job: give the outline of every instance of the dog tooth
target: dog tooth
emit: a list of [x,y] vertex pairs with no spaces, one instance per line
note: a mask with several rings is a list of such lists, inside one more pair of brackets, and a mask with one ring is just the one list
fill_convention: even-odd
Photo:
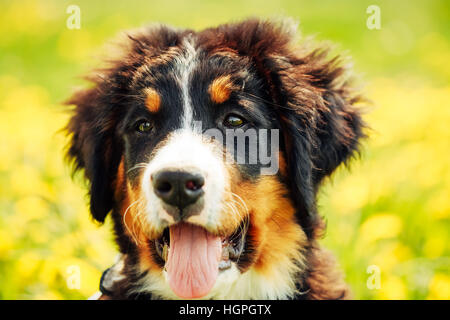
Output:
[[169,245],[168,247],[167,243],[164,243],[164,246],[162,252],[162,257],[164,261],[167,261],[168,253]]
[[224,246],[222,249],[222,260],[226,260],[225,261],[229,260],[229,246]]
[[231,261],[229,260],[225,261],[221,260],[219,263],[219,270],[223,270],[228,269],[231,267]]

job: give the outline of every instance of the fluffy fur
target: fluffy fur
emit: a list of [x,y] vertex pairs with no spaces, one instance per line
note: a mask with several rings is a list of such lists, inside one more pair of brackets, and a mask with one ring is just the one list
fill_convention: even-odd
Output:
[[[124,55],[89,78],[94,86],[74,94],[67,104],[76,106],[67,128],[71,138],[67,155],[74,164],[75,171],[82,170],[89,182],[90,210],[94,219],[102,223],[110,212],[114,222],[116,239],[121,253],[120,262],[110,269],[107,293],[103,297],[119,299],[154,298],[172,299],[176,297],[167,285],[164,262],[156,252],[154,240],[161,236],[164,229],[176,222],[175,215],[153,193],[149,178],[157,169],[169,165],[178,169],[195,168],[206,177],[204,207],[195,207],[187,221],[204,227],[208,232],[227,237],[243,225],[247,228],[243,252],[229,269],[222,271],[213,289],[204,298],[235,299],[340,299],[349,297],[349,291],[335,265],[333,257],[319,246],[317,241],[323,234],[325,227],[316,209],[316,195],[323,180],[358,151],[364,127],[357,104],[362,99],[352,88],[347,71],[338,58],[329,59],[328,48],[321,46],[312,48],[297,41],[292,24],[249,19],[239,23],[227,24],[197,32],[156,25],[132,33],[123,41]],[[219,160],[223,145],[202,141],[202,133],[195,121],[201,121],[203,129],[214,128],[223,129],[218,121],[231,112],[241,114],[250,119],[247,124],[259,129],[280,129],[279,173],[262,177],[259,165],[229,163]],[[135,122],[142,118],[148,119],[152,128],[147,134],[135,133]]]

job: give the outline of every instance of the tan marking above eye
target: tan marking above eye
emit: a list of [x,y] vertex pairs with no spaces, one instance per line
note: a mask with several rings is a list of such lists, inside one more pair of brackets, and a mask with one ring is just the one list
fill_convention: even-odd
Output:
[[213,81],[209,87],[208,91],[210,95],[211,100],[215,103],[219,104],[224,102],[228,100],[229,99],[232,92],[235,88],[235,86],[232,81],[230,75],[226,75],[228,76],[221,76],[217,78]]
[[159,94],[155,89],[151,88],[145,88],[144,91],[146,95],[145,102],[145,104],[148,110],[153,113],[157,112],[160,108],[161,102],[161,98]]

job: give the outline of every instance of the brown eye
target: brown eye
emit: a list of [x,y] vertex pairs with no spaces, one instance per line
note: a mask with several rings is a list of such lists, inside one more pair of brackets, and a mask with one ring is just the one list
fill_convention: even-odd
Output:
[[151,126],[150,122],[146,121],[141,121],[137,123],[136,130],[139,132],[144,133],[150,131],[152,127]]
[[245,122],[242,118],[236,115],[230,115],[228,116],[227,116],[224,122],[224,124],[226,127],[230,127],[234,128],[241,127]]

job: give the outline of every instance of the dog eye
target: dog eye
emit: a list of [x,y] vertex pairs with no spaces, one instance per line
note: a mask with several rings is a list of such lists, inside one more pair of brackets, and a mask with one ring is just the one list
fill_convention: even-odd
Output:
[[227,116],[224,121],[224,125],[227,127],[235,128],[240,127],[245,124],[245,120],[237,115],[232,114],[228,116]]
[[136,125],[136,131],[143,133],[150,131],[152,127],[150,123],[151,122],[149,122],[145,120],[140,120]]

